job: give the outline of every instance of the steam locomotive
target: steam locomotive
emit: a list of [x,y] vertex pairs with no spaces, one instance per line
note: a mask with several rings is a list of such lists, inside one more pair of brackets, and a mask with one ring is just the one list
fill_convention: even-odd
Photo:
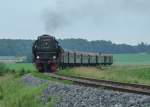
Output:
[[41,72],[54,72],[58,69],[56,68],[61,68],[77,66],[90,66],[105,65],[109,65],[113,64],[113,57],[111,54],[93,53],[80,52],[74,51],[76,52],[70,51],[66,51],[60,46],[58,42],[53,36],[47,35],[41,35],[43,36],[39,36],[37,40],[33,43],[32,51],[33,55],[33,61],[35,64],[37,69]]

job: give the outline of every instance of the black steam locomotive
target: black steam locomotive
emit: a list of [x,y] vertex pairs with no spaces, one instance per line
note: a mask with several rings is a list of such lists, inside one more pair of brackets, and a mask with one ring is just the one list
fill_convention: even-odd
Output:
[[33,61],[35,64],[37,68],[40,72],[55,72],[58,67],[61,68],[76,66],[88,66],[105,65],[109,65],[113,64],[113,56],[109,54],[95,53],[78,52],[68,51],[64,51],[64,49],[60,46],[58,42],[53,36],[47,35],[41,35],[43,36],[39,36],[37,40],[34,43],[32,48],[33,56]]

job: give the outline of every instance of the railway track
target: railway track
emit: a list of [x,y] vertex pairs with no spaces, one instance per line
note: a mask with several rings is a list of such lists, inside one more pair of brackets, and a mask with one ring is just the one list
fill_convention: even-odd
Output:
[[120,91],[134,93],[148,95],[150,95],[150,86],[146,85],[132,84],[128,83],[112,82],[114,81],[101,80],[93,79],[84,77],[80,77],[64,76],[55,74],[49,73],[51,74],[47,74],[49,75],[53,78],[59,79],[62,80],[68,80],[73,82],[77,84],[80,84],[92,87],[102,87],[108,89]]

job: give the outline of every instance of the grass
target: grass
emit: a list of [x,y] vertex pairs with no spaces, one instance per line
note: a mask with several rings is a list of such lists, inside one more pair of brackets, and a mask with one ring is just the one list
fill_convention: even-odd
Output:
[[19,71],[23,69],[29,71],[36,71],[36,70],[35,66],[31,63],[18,63],[12,64],[14,63],[10,64],[6,64],[6,67],[11,70]]
[[52,97],[50,100],[46,105],[40,101],[40,99],[41,93],[44,87],[45,86],[33,87],[27,86],[20,81],[20,78],[16,78],[13,74],[6,74],[2,76],[0,76],[0,107],[52,107],[54,103],[54,99]]
[[[0,68],[3,69],[7,69],[5,70],[6,71],[2,70],[4,74],[7,73],[12,73],[16,75],[18,77],[28,73],[30,73],[34,76],[42,79],[53,81],[60,82],[66,84],[73,84],[73,82],[65,80],[60,80],[52,78],[49,76],[44,74],[37,71],[33,64],[29,63],[18,63],[16,64],[9,64],[3,65],[5,64],[0,64]],[[1,71],[0,74],[1,76]]]
[[[44,85],[36,87],[27,86],[21,82],[20,77],[25,74],[30,73],[34,76],[44,79],[54,81],[61,82],[67,84],[72,84],[72,82],[68,81],[54,79],[47,75],[40,73],[36,71],[31,71],[31,69],[26,69],[23,67],[30,66],[32,65],[30,64],[21,64],[21,67],[14,69],[16,67],[20,65],[18,64],[10,65],[0,64],[0,107],[52,107],[57,100],[57,98],[56,96],[50,97],[49,98],[47,103],[45,104],[42,103],[40,99],[40,98],[42,91],[46,86]],[[23,66],[24,65],[26,66]]]
[[119,65],[150,65],[150,54],[142,53],[138,53],[140,54],[114,54],[113,56],[114,60],[114,64]]
[[13,71],[14,72],[18,75],[20,76],[28,73],[33,73],[31,74],[39,78],[53,81],[60,82],[66,84],[73,84],[73,82],[65,80],[60,80],[52,78],[49,76],[44,74],[37,71],[35,67],[32,63],[17,63],[13,64],[7,64],[5,65],[8,70],[9,68],[9,72]]
[[126,65],[121,65],[123,66],[119,65],[121,66],[104,67],[102,69],[94,67],[77,67],[70,69],[63,70],[59,72],[58,73],[58,74],[70,76],[80,76],[92,78],[98,79],[111,80],[121,82],[133,83],[146,84],[150,85],[150,66],[146,65],[141,66],[137,65],[138,66],[134,65],[130,65],[132,66]]
[[[27,69],[21,68],[16,70],[16,71],[13,69],[8,69],[8,65],[2,64],[0,64],[0,107],[52,107],[54,104],[56,100],[56,98],[55,97],[51,97],[49,98],[47,103],[46,104],[42,103],[41,99],[42,91],[48,85],[44,84],[40,86],[34,87],[33,87],[25,85],[20,79],[21,76],[27,73],[31,73],[35,74],[37,73],[38,75],[38,72],[30,71]],[[25,63],[24,65],[26,65]],[[18,67],[18,64],[17,65]]]

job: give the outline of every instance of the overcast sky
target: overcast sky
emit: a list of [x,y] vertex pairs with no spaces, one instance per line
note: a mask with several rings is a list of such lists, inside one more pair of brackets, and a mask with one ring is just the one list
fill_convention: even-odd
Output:
[[116,43],[121,43],[136,44],[142,41],[150,44],[150,0],[0,0],[0,38],[12,38],[31,39],[35,39],[39,35],[47,33],[54,35],[57,38],[82,38],[90,40],[99,40],[103,39],[106,40],[110,40]]

